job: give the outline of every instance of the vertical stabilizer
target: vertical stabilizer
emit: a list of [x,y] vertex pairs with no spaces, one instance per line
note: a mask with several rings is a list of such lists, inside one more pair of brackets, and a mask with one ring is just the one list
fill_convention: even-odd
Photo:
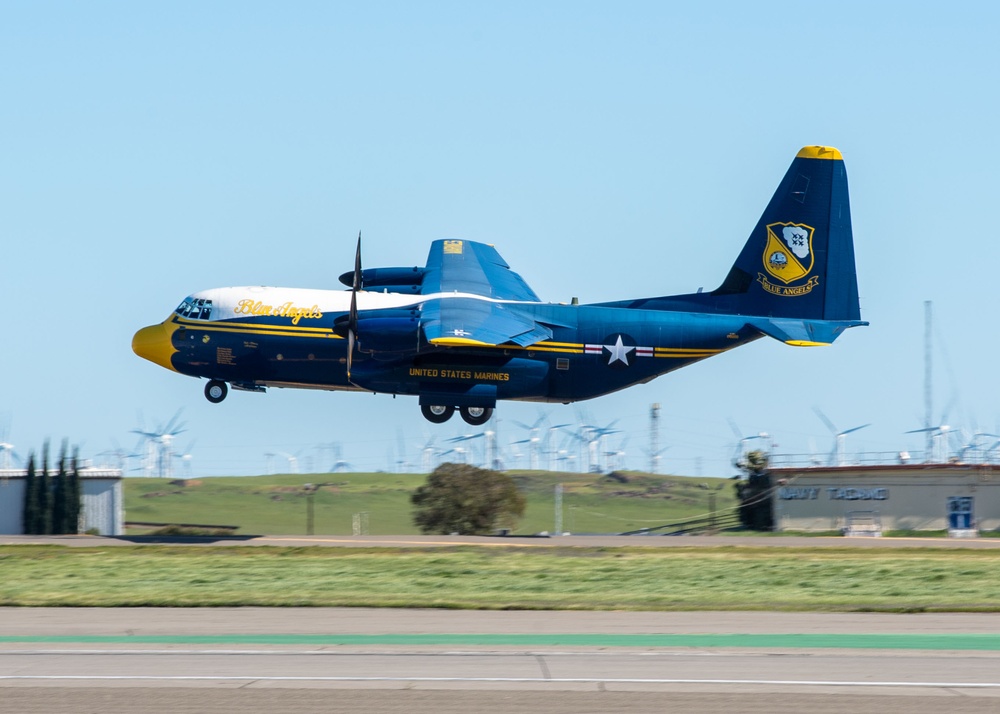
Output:
[[781,182],[724,282],[708,299],[717,309],[738,314],[819,320],[858,321],[860,314],[846,171],[841,153],[833,147],[808,146],[800,150]]

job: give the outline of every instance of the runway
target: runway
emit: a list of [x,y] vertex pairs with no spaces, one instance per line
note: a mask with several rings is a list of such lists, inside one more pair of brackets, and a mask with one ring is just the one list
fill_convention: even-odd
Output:
[[404,536],[295,535],[255,535],[222,537],[118,536],[107,537],[80,535],[40,536],[0,535],[0,545],[58,545],[70,547],[98,547],[152,544],[161,545],[203,546],[342,547],[430,548],[468,546],[522,548],[558,547],[565,548],[592,547],[653,547],[657,548],[690,547],[851,548],[904,549],[923,548],[1000,550],[1000,538],[903,538],[782,536],[778,537],[711,535],[707,536],[634,536],[604,535],[534,536],[439,536],[410,535]]
[[994,615],[958,614],[896,615],[875,614],[528,612],[348,609],[26,609],[0,609],[0,712],[170,712],[239,711],[244,714],[281,711],[466,712],[660,712],[676,709],[705,712],[918,712],[993,712],[1000,709],[1000,623]]

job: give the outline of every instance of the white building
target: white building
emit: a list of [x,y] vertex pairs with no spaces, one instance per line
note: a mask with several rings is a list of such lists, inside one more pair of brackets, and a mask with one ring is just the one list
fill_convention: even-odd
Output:
[[852,518],[863,518],[865,513],[878,520],[883,530],[913,530],[990,531],[1000,529],[1000,467],[989,464],[912,464],[908,463],[833,467],[771,468],[774,525],[776,531],[826,531],[844,529]]
[[[124,514],[122,480],[122,472],[118,469],[88,469],[79,470],[81,501],[81,519],[80,532],[92,531],[102,535],[124,535]],[[23,534],[23,513],[26,470],[0,470],[0,534]]]

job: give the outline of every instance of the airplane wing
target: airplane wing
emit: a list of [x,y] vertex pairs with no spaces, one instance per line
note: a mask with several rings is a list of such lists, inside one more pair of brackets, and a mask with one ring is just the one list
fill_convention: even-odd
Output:
[[515,344],[524,347],[552,337],[551,330],[517,309],[517,305],[507,305],[473,298],[443,297],[429,300],[422,305],[420,321],[425,340],[432,345],[473,347],[483,345]]
[[511,344],[526,346],[552,337],[551,329],[535,321],[533,316],[513,305],[466,297],[447,297],[447,293],[465,293],[493,299],[526,302],[539,302],[539,298],[518,274],[514,272],[493,247],[482,243],[459,240],[438,240],[433,243],[428,257],[421,289],[423,295],[446,294],[423,303],[421,314],[421,325],[426,342],[439,346],[466,346]]
[[540,302],[539,298],[518,274],[514,272],[493,247],[486,244],[461,240],[437,240],[432,243],[421,287],[421,294],[426,295],[455,292],[468,293],[496,299],[535,302]]

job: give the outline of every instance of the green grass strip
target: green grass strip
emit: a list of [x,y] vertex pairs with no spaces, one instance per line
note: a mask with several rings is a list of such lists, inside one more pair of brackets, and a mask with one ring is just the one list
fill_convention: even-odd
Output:
[[529,549],[460,547],[439,549],[137,546],[70,548],[58,546],[0,546],[0,606],[111,607],[426,607],[443,609],[624,610],[650,611],[689,610],[880,611],[885,612],[1000,611],[1000,551],[932,549],[881,550],[744,547],[666,548],[541,547]]
[[101,636],[79,635],[53,636],[0,636],[0,643],[74,644],[255,645],[341,646],[529,646],[677,648],[682,647],[698,648],[841,649],[942,650],[1000,651],[1000,634],[939,634],[925,635],[903,634],[708,634],[683,635],[661,634],[564,634],[470,634],[288,635],[187,635]]

